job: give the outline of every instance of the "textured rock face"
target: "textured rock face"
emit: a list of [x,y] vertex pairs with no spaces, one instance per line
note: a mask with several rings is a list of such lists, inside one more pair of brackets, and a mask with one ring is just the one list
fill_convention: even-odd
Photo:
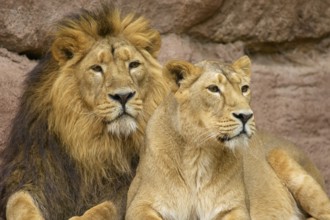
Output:
[[75,9],[79,8],[91,1],[84,0],[70,1],[61,0],[57,1],[45,1],[31,0],[27,1],[23,0],[13,0],[7,1],[1,0],[1,5],[0,13],[1,11],[0,22],[0,45],[12,51],[23,53],[27,52],[34,56],[36,54],[40,55],[47,38],[51,25],[56,19],[66,14]]
[[[252,0],[248,1],[230,0],[211,1],[207,0],[176,1],[172,0],[148,0],[134,1],[124,0],[117,3],[124,11],[133,11],[149,18],[151,22],[162,34],[162,47],[158,59],[163,63],[170,59],[183,59],[195,62],[205,59],[218,59],[230,61],[244,54],[249,54],[253,62],[253,77],[252,81],[253,99],[252,103],[258,127],[283,136],[292,141],[305,150],[321,171],[326,180],[327,189],[330,196],[330,113],[330,86],[330,0],[306,0],[278,1]],[[92,8],[99,4],[99,1],[75,0],[70,1],[60,0],[38,1],[12,0],[8,1],[0,0],[1,7],[0,12],[0,87],[0,148],[3,144],[8,131],[8,127],[17,107],[17,101],[22,89],[22,83],[25,73],[32,69],[36,62],[17,55],[22,53],[37,58],[46,50],[47,39],[53,23],[65,14],[72,12],[81,7]]]
[[272,2],[263,0],[243,1],[236,0],[232,1],[225,1],[221,7],[216,12],[212,18],[192,28],[191,33],[197,33],[206,38],[219,42],[230,42],[245,39],[243,40],[257,43],[268,42],[281,42],[290,41],[302,38],[316,38],[328,34],[330,30],[330,2],[319,0],[311,1],[295,0],[289,1],[281,0]]
[[0,48],[0,149],[5,143],[5,139],[10,129],[10,122],[17,108],[19,98],[21,94],[22,90],[22,82],[27,71],[31,70],[36,62],[34,61],[30,61],[25,57],[19,56],[13,53],[8,52],[6,49]]

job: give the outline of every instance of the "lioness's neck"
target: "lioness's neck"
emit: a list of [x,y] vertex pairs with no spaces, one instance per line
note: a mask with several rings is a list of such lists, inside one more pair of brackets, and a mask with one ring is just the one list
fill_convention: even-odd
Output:
[[224,147],[222,148],[219,146],[210,146],[207,148],[202,148],[190,146],[184,146],[181,157],[181,164],[180,166],[185,177],[189,178],[189,182],[195,183],[197,188],[200,186],[205,185],[212,181],[214,178],[218,178],[220,176],[225,176],[237,169],[242,166],[241,153],[233,151]]

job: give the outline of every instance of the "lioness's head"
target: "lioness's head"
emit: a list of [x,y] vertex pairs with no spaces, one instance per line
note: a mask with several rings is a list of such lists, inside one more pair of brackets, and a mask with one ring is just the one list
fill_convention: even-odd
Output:
[[175,93],[174,95],[178,105],[178,128],[181,134],[200,144],[223,143],[229,147],[235,147],[237,143],[241,144],[251,137],[255,130],[254,118],[253,113],[249,105],[251,96],[249,87],[250,83],[251,68],[251,64],[250,60],[246,55],[231,64],[225,64],[221,62],[205,61],[198,63],[194,65],[190,63],[182,61],[173,61],[166,64],[164,73],[173,83],[172,89]]
[[[137,130],[141,121],[151,114],[148,108],[155,108],[156,102],[148,103],[148,96],[161,96],[160,87],[161,75],[154,71],[160,68],[155,58],[160,46],[160,33],[149,27],[148,21],[142,17],[136,18],[131,14],[122,19],[118,10],[104,6],[100,11],[94,12],[85,11],[75,16],[69,17],[60,22],[55,33],[55,38],[51,49],[52,55],[59,65],[60,69],[58,77],[55,81],[53,93],[56,100],[55,107],[64,103],[69,108],[75,108],[74,112],[87,116],[93,116],[94,122],[102,123],[107,129],[109,133],[118,136],[129,136]],[[92,125],[87,129],[93,129]]]

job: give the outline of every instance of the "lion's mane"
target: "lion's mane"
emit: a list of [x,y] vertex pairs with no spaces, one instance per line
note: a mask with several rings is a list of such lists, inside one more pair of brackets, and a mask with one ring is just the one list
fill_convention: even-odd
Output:
[[[111,6],[102,5],[101,9],[90,11],[84,10],[77,14],[69,16],[60,21],[56,27],[50,51],[28,75],[24,85],[24,92],[20,100],[20,105],[13,123],[7,146],[1,154],[0,181],[0,216],[5,218],[5,211],[6,203],[10,195],[20,190],[25,190],[31,193],[46,219],[62,219],[81,214],[87,209],[98,203],[107,199],[122,200],[118,193],[130,183],[134,166],[134,159],[143,144],[143,137],[146,122],[165,93],[166,87],[160,78],[160,67],[155,58],[160,46],[160,37],[158,32],[150,28],[148,22],[143,18],[129,15],[122,19],[118,10]],[[69,74],[74,68],[65,69],[65,61],[79,62],[94,43],[106,36],[122,37],[131,43],[144,57],[148,62],[149,68],[148,85],[144,92],[143,109],[142,117],[138,122],[138,128],[135,133],[125,138],[107,133],[101,121],[92,114],[88,114],[88,109],[80,99],[77,82]]]

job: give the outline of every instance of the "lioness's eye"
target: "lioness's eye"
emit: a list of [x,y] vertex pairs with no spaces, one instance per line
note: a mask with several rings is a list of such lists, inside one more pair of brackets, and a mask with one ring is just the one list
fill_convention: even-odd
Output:
[[101,66],[99,65],[94,65],[90,67],[93,71],[100,73],[103,73],[103,70]]
[[138,61],[133,61],[129,63],[129,69],[138,68],[136,67],[140,66],[141,63]]
[[216,93],[220,92],[220,88],[219,90],[218,86],[214,85],[211,85],[207,87],[208,90],[214,93]]
[[241,87],[241,89],[242,93],[246,93],[249,89],[249,86],[247,85],[245,85]]

